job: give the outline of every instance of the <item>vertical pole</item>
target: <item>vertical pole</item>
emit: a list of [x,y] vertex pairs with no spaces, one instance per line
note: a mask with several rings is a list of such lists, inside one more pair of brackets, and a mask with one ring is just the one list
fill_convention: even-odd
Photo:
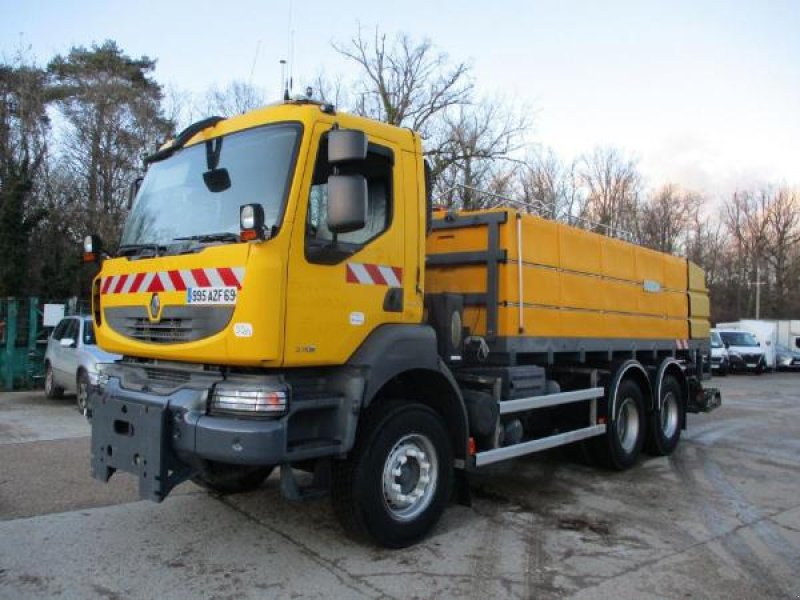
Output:
[[756,321],[760,319],[760,293],[761,289],[760,270],[760,265],[758,262],[756,265],[756,283],[755,281],[756,289],[756,298],[755,317]]
[[7,301],[6,326],[5,329],[6,335],[4,381],[4,386],[6,391],[12,391],[14,382],[14,356],[17,328],[17,304],[15,298],[9,297]]
[[27,351],[25,359],[25,370],[26,386],[33,387],[33,378],[35,371],[35,361],[39,360],[36,350],[37,349],[38,329],[38,297],[29,297],[28,328],[28,340]]

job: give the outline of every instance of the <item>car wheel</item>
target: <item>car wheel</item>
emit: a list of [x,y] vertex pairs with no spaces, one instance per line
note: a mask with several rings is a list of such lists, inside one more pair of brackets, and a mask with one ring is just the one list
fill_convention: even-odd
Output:
[[439,415],[425,405],[394,402],[375,408],[362,424],[353,450],[346,460],[333,460],[331,498],[335,514],[347,532],[359,538],[368,537],[384,547],[393,548],[407,547],[424,537],[438,521],[449,500],[453,483],[452,450],[448,434]]
[[671,376],[667,376],[662,379],[660,397],[660,409],[652,412],[648,419],[648,432],[646,446],[647,453],[658,456],[669,455],[674,451],[680,441],[684,402],[681,387],[676,379]]
[[88,406],[89,380],[88,374],[85,371],[79,370],[76,379],[76,394],[77,408],[82,415],[88,418],[89,414]]
[[212,462],[201,473],[191,478],[194,483],[208,490],[221,494],[241,493],[258,489],[273,470],[275,466],[253,466],[229,464]]
[[58,399],[62,397],[65,390],[55,384],[54,373],[53,369],[49,361],[46,365],[45,380],[45,389],[44,389],[46,397],[50,399]]

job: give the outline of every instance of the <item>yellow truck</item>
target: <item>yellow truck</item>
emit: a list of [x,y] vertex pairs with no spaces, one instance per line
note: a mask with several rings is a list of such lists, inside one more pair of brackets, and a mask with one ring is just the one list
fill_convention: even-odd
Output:
[[[615,470],[633,467],[642,452],[667,455],[677,446],[689,412],[709,411],[721,402],[718,391],[703,387],[703,354],[708,352],[709,304],[702,271],[688,261],[505,207],[471,212],[433,209],[429,174],[419,136],[412,131],[338,112],[329,105],[306,100],[281,103],[228,119],[213,117],[191,126],[147,160],[147,173],[132,194],[132,206],[116,255],[107,257],[94,235],[85,240],[86,257],[102,263],[92,289],[92,310],[99,346],[124,357],[103,367],[90,392],[92,473],[104,482],[117,470],[137,476],[141,497],[161,502],[177,484],[190,479],[219,493],[255,489],[278,466],[283,495],[295,499],[327,494],[346,531],[388,547],[409,546],[429,532],[452,497],[469,502],[468,474],[486,465],[559,446],[574,445]],[[313,473],[300,484],[297,471]]]

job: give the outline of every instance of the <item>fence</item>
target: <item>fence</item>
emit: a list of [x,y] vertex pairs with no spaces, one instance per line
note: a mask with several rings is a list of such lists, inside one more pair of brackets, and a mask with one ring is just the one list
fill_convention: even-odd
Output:
[[[36,297],[22,298],[9,297],[0,301],[0,381],[4,390],[27,389],[42,386],[44,378],[44,356],[47,345],[47,339],[52,329],[43,325],[43,306]],[[83,307],[73,298],[64,303],[66,315],[77,314]]]

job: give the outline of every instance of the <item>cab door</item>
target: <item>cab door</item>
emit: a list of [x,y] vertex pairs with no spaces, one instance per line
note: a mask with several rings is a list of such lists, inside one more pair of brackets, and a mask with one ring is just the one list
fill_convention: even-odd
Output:
[[370,137],[366,160],[338,166],[340,174],[362,174],[367,180],[367,212],[365,226],[357,231],[335,235],[327,228],[327,179],[335,171],[327,156],[327,133],[331,126],[320,123],[315,126],[309,158],[311,168],[307,170],[295,218],[288,269],[285,366],[343,364],[372,331],[381,324],[402,321],[404,292],[414,279],[404,270],[404,213],[401,202],[403,185],[398,149],[388,142]]

